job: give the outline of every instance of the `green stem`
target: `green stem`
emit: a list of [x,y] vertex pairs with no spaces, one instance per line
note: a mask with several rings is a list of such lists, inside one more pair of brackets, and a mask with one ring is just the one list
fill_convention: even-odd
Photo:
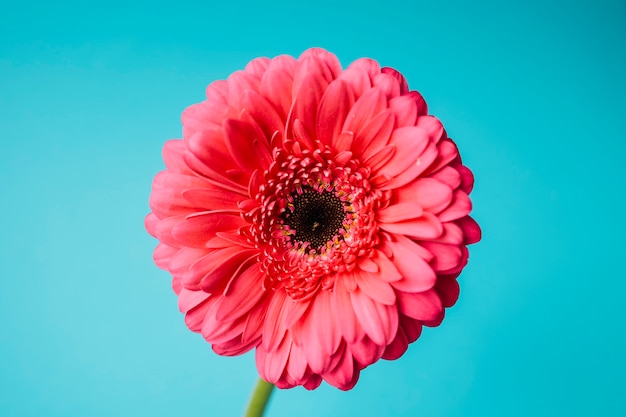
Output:
[[260,377],[254,389],[249,402],[248,407],[245,413],[244,417],[262,417],[274,387],[274,385],[265,381]]

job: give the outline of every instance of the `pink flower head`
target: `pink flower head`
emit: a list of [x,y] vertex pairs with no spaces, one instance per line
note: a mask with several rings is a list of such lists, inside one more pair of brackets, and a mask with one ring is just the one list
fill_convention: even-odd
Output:
[[444,318],[444,308],[454,305],[459,293],[457,278],[468,259],[467,245],[480,240],[480,228],[469,215],[473,177],[439,120],[427,114],[426,102],[418,92],[409,90],[405,78],[393,68],[381,68],[375,60],[359,59],[344,70],[335,56],[323,49],[308,49],[297,60],[289,56],[256,59],[226,79],[208,85],[205,101],[187,108],[182,115],[183,139],[167,141],[163,153],[166,169],[155,176],[145,228],[160,241],[154,253],[155,264],[173,274],[173,286],[189,329],[201,333],[219,355],[238,355],[255,348],[259,375],[282,389],[300,385],[313,390],[323,381],[346,391],[354,386],[362,369],[380,359],[398,359],[421,334],[422,325],[437,326]]

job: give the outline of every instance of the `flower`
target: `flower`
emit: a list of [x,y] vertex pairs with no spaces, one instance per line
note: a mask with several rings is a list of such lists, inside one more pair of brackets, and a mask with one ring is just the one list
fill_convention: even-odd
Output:
[[183,139],[165,142],[163,154],[166,169],[155,176],[150,202],[151,211],[144,222],[148,231],[160,241],[154,252],[155,264],[173,274],[173,285],[188,328],[203,335],[219,355],[238,355],[256,348],[256,364],[261,377],[281,388],[301,385],[311,390],[324,381],[346,391],[354,386],[362,369],[381,359],[398,359],[421,334],[422,325],[437,326],[444,318],[444,308],[454,305],[459,293],[457,278],[468,259],[467,245],[480,240],[480,228],[469,215],[473,175],[462,163],[457,148],[438,119],[427,114],[426,102],[418,92],[409,90],[405,78],[393,68],[382,68],[373,59],[359,59],[343,70],[335,55],[317,47],[306,51],[297,59],[287,56],[254,59],[241,71],[208,86],[205,101],[187,108],[182,115]]

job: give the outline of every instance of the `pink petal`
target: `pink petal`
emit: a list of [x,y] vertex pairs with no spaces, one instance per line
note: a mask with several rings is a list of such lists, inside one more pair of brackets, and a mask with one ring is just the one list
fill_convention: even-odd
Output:
[[343,390],[348,390],[354,387],[358,379],[359,371],[354,366],[354,361],[351,355],[345,347],[339,354],[338,364],[330,371],[324,373],[323,377],[329,384]]
[[[272,159],[270,154],[269,147],[267,140],[262,136],[262,132],[258,131],[250,124],[239,120],[232,119],[228,119],[224,122],[225,142],[227,147],[234,160],[246,172],[250,172],[256,168],[264,170],[268,168]],[[254,148],[257,152],[251,152]]]
[[428,178],[423,178],[414,182],[411,190],[415,193],[415,197],[421,206],[432,213],[437,213],[444,209],[450,202],[453,196],[452,189],[448,186],[434,179]]
[[[390,110],[383,110],[371,120],[367,122],[359,132],[356,138],[352,149],[355,154],[361,155],[364,160],[367,160],[384,148],[389,140],[394,127],[394,117]],[[371,165],[366,161],[366,165]]]
[[379,278],[387,282],[394,282],[402,279],[402,276],[394,264],[384,253],[379,250],[374,250],[373,253],[372,259],[378,267],[379,271],[378,278]]
[[419,254],[420,250],[415,243],[405,238],[399,239],[395,242],[388,242],[393,252],[393,262],[399,272],[403,275],[403,279],[391,283],[393,287],[404,292],[413,292],[413,293],[425,291],[433,287],[436,281],[436,275],[430,266]]
[[416,125],[424,129],[428,132],[428,136],[433,142],[437,142],[444,136],[444,129],[442,123],[435,117],[431,115],[427,115],[418,117]]
[[390,67],[384,67],[380,70],[383,74],[387,74],[393,76],[397,81],[400,87],[400,94],[404,94],[408,93],[408,84],[405,78],[401,73],[394,69]]
[[435,290],[433,289],[427,291],[418,293],[397,292],[398,301],[398,305],[401,312],[409,317],[419,320],[424,321],[436,320],[443,312],[443,307],[440,299]]
[[156,247],[153,253],[153,259],[158,268],[164,269],[168,269],[170,262],[171,257],[178,252],[179,249],[171,247],[160,242]]
[[366,334],[371,338],[373,342],[379,345],[386,345],[385,330],[385,323],[379,314],[375,301],[362,291],[358,289],[350,293],[351,302],[357,319],[363,328]]
[[210,251],[206,248],[198,248],[184,247],[175,252],[171,257],[168,268],[170,272],[176,274],[187,271],[189,267],[193,264],[199,259],[210,253]]
[[410,92],[406,94],[413,99],[416,102],[418,110],[418,116],[422,116],[427,115],[428,111],[428,108],[426,103],[423,97],[419,92],[415,91],[410,91]]
[[366,70],[351,65],[342,73],[339,75],[338,79],[343,81],[347,84],[354,95],[354,100],[358,99],[363,93],[371,88],[372,84],[369,76]]
[[243,107],[241,101],[244,92],[247,90],[259,91],[260,87],[260,79],[256,77],[252,74],[246,71],[236,71],[229,76],[227,80],[228,86],[228,103],[239,112]]
[[435,286],[435,289],[442,303],[442,307],[450,307],[454,305],[457,300],[459,296],[460,290],[459,284],[455,278],[439,278]]
[[407,336],[408,343],[412,343],[418,339],[421,334],[422,330],[422,322],[409,317],[401,313],[399,313],[400,324],[399,325]]
[[395,97],[389,101],[389,107],[395,118],[397,127],[415,126],[418,115],[418,108],[414,99],[409,96],[405,95],[403,96]]
[[268,382],[275,383],[280,380],[288,361],[292,344],[290,340],[286,338],[282,342],[275,350],[270,353],[268,351],[265,361],[265,376]]
[[445,139],[440,141],[437,145],[438,152],[437,157],[433,163],[429,167],[425,172],[426,176],[436,172],[440,169],[447,165],[458,157],[458,150],[455,144],[449,139]]
[[214,211],[200,214],[192,217],[188,216],[182,221],[177,222],[172,228],[171,232],[173,237],[182,245],[194,247],[203,247],[210,238],[217,232],[235,230],[245,225],[245,221],[237,215]]
[[396,336],[392,342],[386,347],[384,352],[381,358],[388,360],[395,360],[401,357],[405,353],[408,348],[408,341],[406,336],[402,329],[398,329]]
[[279,114],[274,107],[265,97],[253,90],[247,90],[242,94],[241,103],[247,114],[249,114],[259,126],[264,135],[265,142],[269,144],[269,141],[276,132],[284,133],[284,122]]
[[221,321],[224,320],[232,320],[245,314],[265,295],[265,290],[262,289],[264,275],[260,270],[257,263],[244,271],[239,275],[233,279],[229,286],[228,291],[223,298],[216,312],[216,319]]
[[419,204],[406,202],[408,203],[402,203],[394,204],[384,209],[377,211],[376,216],[377,221],[384,223],[394,223],[419,218],[423,213],[423,209]]
[[331,58],[331,54],[326,55],[308,54],[299,58],[293,84],[293,104],[290,116],[291,120],[299,119],[303,124],[309,136],[314,137],[316,124],[317,110],[322,97],[330,82],[335,78],[332,67],[338,66],[338,61],[335,63],[337,57]]
[[313,327],[319,344],[323,351],[331,354],[337,350],[341,338],[339,330],[339,326],[336,319],[337,316],[332,301],[332,294],[328,291],[323,290],[319,291],[312,304],[311,314],[309,316],[309,320],[313,320]]
[[217,128],[221,125],[221,121],[230,114],[235,114],[226,103],[221,103],[207,100],[203,102],[187,107],[182,114],[183,132],[183,136],[187,138],[198,132],[205,130],[209,130]]
[[333,141],[339,134],[347,116],[349,111],[354,103],[354,97],[344,81],[337,79],[330,84],[321,98],[317,114],[316,129],[318,140],[322,143],[330,146]]
[[242,195],[231,191],[217,188],[212,189],[206,188],[198,188],[194,189],[187,189],[182,192],[182,196],[192,205],[196,207],[200,207],[206,210],[238,210],[238,202],[243,199]]
[[364,161],[364,165],[369,167],[369,169],[375,172],[379,170],[391,161],[397,151],[396,147],[393,145],[387,145],[381,149],[376,153],[368,153],[370,156]]
[[429,250],[435,257],[431,265],[434,270],[440,272],[449,270],[458,266],[462,258],[462,252],[459,246],[442,243],[428,242],[422,242],[422,246]]
[[260,79],[267,69],[271,61],[268,57],[260,57],[252,60],[247,64],[244,70],[248,73],[254,76],[259,79]]
[[456,168],[461,176],[461,188],[464,192],[468,194],[472,191],[474,183],[474,178],[472,172],[466,167],[462,165],[458,165]]
[[344,287],[341,280],[341,276],[336,278],[333,292],[334,310],[341,319],[339,322],[339,326],[344,339],[349,343],[354,343],[362,338],[364,334],[361,326],[358,324],[352,304],[349,292]]
[[457,188],[461,185],[461,175],[458,169],[451,166],[446,166],[431,176],[431,178],[435,179],[445,184],[453,190]]
[[370,58],[359,58],[350,64],[346,70],[346,72],[350,70],[359,69],[366,73],[369,79],[372,80],[379,74],[381,73],[381,68],[378,62]]
[[182,288],[179,295],[178,304],[179,309],[182,313],[186,313],[199,305],[209,298],[211,295],[203,291],[193,291]]
[[456,220],[456,224],[462,229],[465,237],[463,243],[467,245],[471,244],[476,243],[481,240],[481,229],[473,218],[467,216]]
[[216,250],[201,258],[191,265],[188,272],[183,277],[183,285],[189,289],[201,289],[207,292],[213,292],[220,291],[226,287],[235,274],[245,263],[249,259],[257,254],[257,250],[242,250],[242,248],[234,246]]
[[397,151],[391,161],[376,173],[392,178],[400,174],[411,166],[416,166],[420,155],[427,145],[429,140],[428,133],[420,127],[414,126],[412,127],[402,127],[394,130],[391,136],[390,143],[396,146]]
[[342,131],[352,132],[358,136],[359,132],[377,115],[386,109],[387,104],[387,100],[382,90],[376,88],[372,88],[364,94],[357,100],[346,118]]
[[307,361],[304,352],[303,348],[293,344],[291,350],[286,368],[287,372],[295,381],[299,381],[303,379],[307,369]]
[[451,204],[444,210],[438,214],[439,219],[444,222],[455,220],[462,218],[466,216],[471,212],[472,206],[471,202],[468,195],[464,192],[458,189],[454,194]]
[[368,296],[373,300],[384,305],[394,305],[396,300],[394,291],[390,284],[380,279],[377,273],[370,273],[363,271],[355,271],[355,277],[359,288]]
[[168,171],[175,173],[186,174],[193,174],[190,169],[185,163],[182,156],[187,150],[187,144],[182,140],[168,140],[164,145],[162,151],[163,160]]
[[275,291],[268,307],[265,320],[263,332],[263,348],[268,352],[272,352],[277,349],[284,338],[287,330],[285,325],[286,319],[286,309],[285,305],[287,296],[285,291]]
[[390,99],[400,95],[401,89],[397,79],[393,76],[385,73],[381,73],[376,75],[373,79],[373,85],[381,89],[385,94],[388,99]]
[[377,361],[382,355],[385,349],[385,346],[374,343],[369,337],[365,336],[363,339],[356,343],[348,345],[349,351],[351,352],[359,367],[363,368]]
[[259,303],[259,304],[252,309],[246,318],[245,326],[242,332],[241,339],[242,343],[248,343],[252,341],[258,341],[262,336],[262,332],[267,309],[269,303],[267,294]]
[[380,228],[394,234],[400,234],[412,237],[416,239],[433,239],[439,237],[443,232],[443,228],[439,219],[434,215],[428,212],[423,212],[419,218],[392,223],[379,223]]
[[311,309],[303,319],[301,338],[306,358],[310,368],[315,373],[323,373],[331,366],[332,356],[337,349],[341,340],[339,325],[335,319],[336,315],[333,310],[331,293],[322,289],[315,297],[312,301]]
[[267,99],[274,108],[283,121],[285,121],[290,110],[292,102],[292,92],[293,78],[297,64],[296,60],[292,56],[283,55],[272,59],[267,69],[262,77],[260,85],[260,94]]
[[190,330],[194,332],[200,333],[202,329],[205,319],[210,308],[212,308],[216,301],[214,298],[207,298],[199,304],[188,311],[185,316],[185,323]]

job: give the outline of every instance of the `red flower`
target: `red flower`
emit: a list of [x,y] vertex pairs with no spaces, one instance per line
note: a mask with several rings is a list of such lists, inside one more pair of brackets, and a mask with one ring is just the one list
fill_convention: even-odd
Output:
[[423,325],[436,326],[443,320],[444,308],[454,304],[460,291],[456,279],[469,258],[466,245],[480,240],[480,228],[469,216],[473,175],[462,163],[455,145],[436,118],[427,114],[426,103],[418,92],[409,90],[403,75],[370,59],[359,59],[343,71],[336,57],[322,49],[310,49],[297,59],[287,56],[256,59],[224,81],[213,82],[207,89],[207,99],[183,112],[183,139],[168,141],[163,149],[166,170],[155,176],[145,228],[161,242],[153,254],[157,265],[173,274],[173,286],[190,330],[201,333],[219,355],[238,355],[255,348],[259,375],[282,388],[300,385],[313,390],[324,380],[341,389],[352,389],[362,369],[380,359],[398,359],[419,336]]

